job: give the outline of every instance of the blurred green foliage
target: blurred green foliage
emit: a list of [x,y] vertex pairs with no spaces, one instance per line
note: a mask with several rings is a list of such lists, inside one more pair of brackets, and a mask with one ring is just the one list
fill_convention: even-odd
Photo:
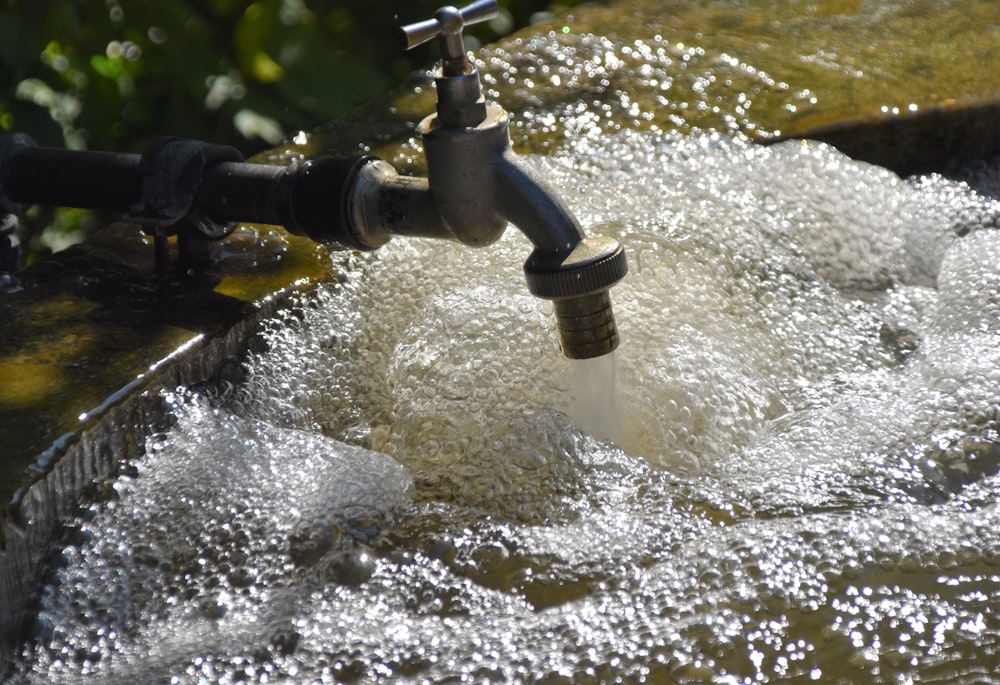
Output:
[[[397,34],[400,25],[430,17],[443,0],[0,0],[0,130],[28,133],[41,145],[140,152],[154,136],[172,134],[232,145],[248,155],[275,144],[298,130],[309,130],[394,87],[413,71],[436,60],[432,44],[405,53]],[[499,19],[472,27],[466,32],[472,41],[488,42],[529,23],[534,12],[577,5],[581,0],[503,0]],[[28,237],[29,251],[57,249],[80,238],[97,221],[86,213],[69,211],[40,215],[36,212],[25,223],[50,225],[46,238]]]

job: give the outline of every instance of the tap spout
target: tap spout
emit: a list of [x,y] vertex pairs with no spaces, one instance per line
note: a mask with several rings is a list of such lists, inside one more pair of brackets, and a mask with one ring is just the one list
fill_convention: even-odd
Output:
[[499,238],[510,223],[526,236],[534,247],[523,267],[530,293],[552,300],[564,354],[577,360],[604,355],[618,347],[619,337],[608,290],[628,273],[623,248],[612,238],[587,237],[575,217],[551,187],[521,163],[509,146],[506,114],[492,107],[494,117],[471,130],[436,126],[436,116],[422,125],[429,178],[399,175],[388,163],[372,157],[357,167],[357,175],[347,199],[349,239],[340,236],[337,241],[363,249],[376,249],[395,236],[446,238],[475,247],[487,245]]
[[537,259],[559,260],[561,256],[572,250],[585,236],[577,220],[552,188],[541,179],[531,173],[521,164],[512,150],[507,147],[493,162],[496,187],[495,197],[498,213],[528,237],[538,253]]
[[496,162],[500,213],[527,236],[535,248],[523,266],[530,292],[539,297],[552,300],[564,354],[571,359],[583,359],[601,356],[617,348],[619,341],[609,290],[627,274],[627,264],[623,250],[617,241],[609,238],[587,237],[570,211],[548,184],[531,174],[517,162],[516,154],[508,149]]

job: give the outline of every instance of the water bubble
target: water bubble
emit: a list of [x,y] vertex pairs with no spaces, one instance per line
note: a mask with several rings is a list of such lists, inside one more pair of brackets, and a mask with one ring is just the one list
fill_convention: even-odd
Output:
[[[943,179],[905,182],[820,144],[790,143],[763,149],[721,136],[630,133],[572,138],[557,154],[525,160],[558,188],[589,230],[615,235],[628,249],[633,273],[613,293],[623,343],[614,356],[623,426],[611,443],[588,420],[574,420],[571,366],[559,353],[549,311],[524,291],[521,265],[531,246],[514,231],[481,252],[432,241],[394,241],[374,255],[348,255],[330,267],[339,274],[265,327],[246,364],[246,378],[214,397],[170,397],[177,425],[149,439],[145,456],[107,501],[97,502],[44,593],[36,638],[23,663],[29,682],[73,682],[86,667],[105,680],[315,680],[392,678],[600,681],[662,677],[682,682],[874,678],[876,668],[907,674],[946,672],[951,655],[971,663],[996,661],[996,635],[977,628],[976,615],[996,611],[998,465],[996,456],[998,237],[984,227],[989,203]],[[563,87],[596,82],[651,56],[642,77],[662,81],[680,49],[664,38],[624,50],[597,37],[573,36],[569,52],[558,51]],[[586,104],[564,122],[538,115],[530,124],[590,127],[604,116]],[[541,69],[529,56],[507,56],[512,70]]]

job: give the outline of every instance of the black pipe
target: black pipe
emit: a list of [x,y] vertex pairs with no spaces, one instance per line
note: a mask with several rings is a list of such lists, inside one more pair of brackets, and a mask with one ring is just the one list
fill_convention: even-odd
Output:
[[[178,189],[192,193],[190,212],[197,210],[215,222],[245,222],[283,226],[292,233],[309,237],[316,241],[354,249],[371,249],[354,235],[348,210],[350,193],[359,171],[372,157],[335,158],[323,157],[300,165],[282,166],[229,161],[208,161],[196,179],[185,178],[193,187]],[[38,147],[21,137],[11,144],[4,146],[0,160],[0,192],[6,199],[18,204],[70,207],[130,213],[140,224],[142,217],[134,214],[155,198],[144,198],[150,168],[157,169],[152,159],[132,154],[83,151]],[[170,178],[156,187],[175,191],[180,179]]]
[[318,242],[337,245],[352,249],[368,250],[370,246],[356,238],[349,212],[349,197],[359,171],[373,157],[362,156],[350,158],[323,157],[290,167],[229,162],[220,162],[207,169],[196,195],[198,205],[204,213],[216,221],[241,221],[284,226],[290,233],[308,237]]
[[198,204],[207,215],[218,221],[240,221],[284,226],[285,218],[279,208],[282,184],[287,184],[288,168],[274,165],[266,165],[241,162],[221,162],[208,168],[196,194]]
[[45,147],[23,146],[14,150],[3,160],[0,186],[8,199],[20,204],[41,205],[124,212],[129,210],[140,199],[142,191],[142,178],[140,174],[141,155],[106,152],[87,152]]

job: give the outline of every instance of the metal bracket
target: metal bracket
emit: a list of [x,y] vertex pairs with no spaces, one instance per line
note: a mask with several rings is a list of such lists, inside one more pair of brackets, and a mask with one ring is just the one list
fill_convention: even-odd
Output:
[[183,222],[179,232],[191,233],[193,237],[209,240],[219,240],[229,235],[237,226],[238,222],[216,222],[199,210],[194,199],[207,167],[220,162],[243,162],[243,156],[234,148],[174,137],[162,137],[154,140],[143,153],[139,167],[142,178],[142,190],[140,200],[130,208],[123,219],[139,224],[150,233],[161,233]]

